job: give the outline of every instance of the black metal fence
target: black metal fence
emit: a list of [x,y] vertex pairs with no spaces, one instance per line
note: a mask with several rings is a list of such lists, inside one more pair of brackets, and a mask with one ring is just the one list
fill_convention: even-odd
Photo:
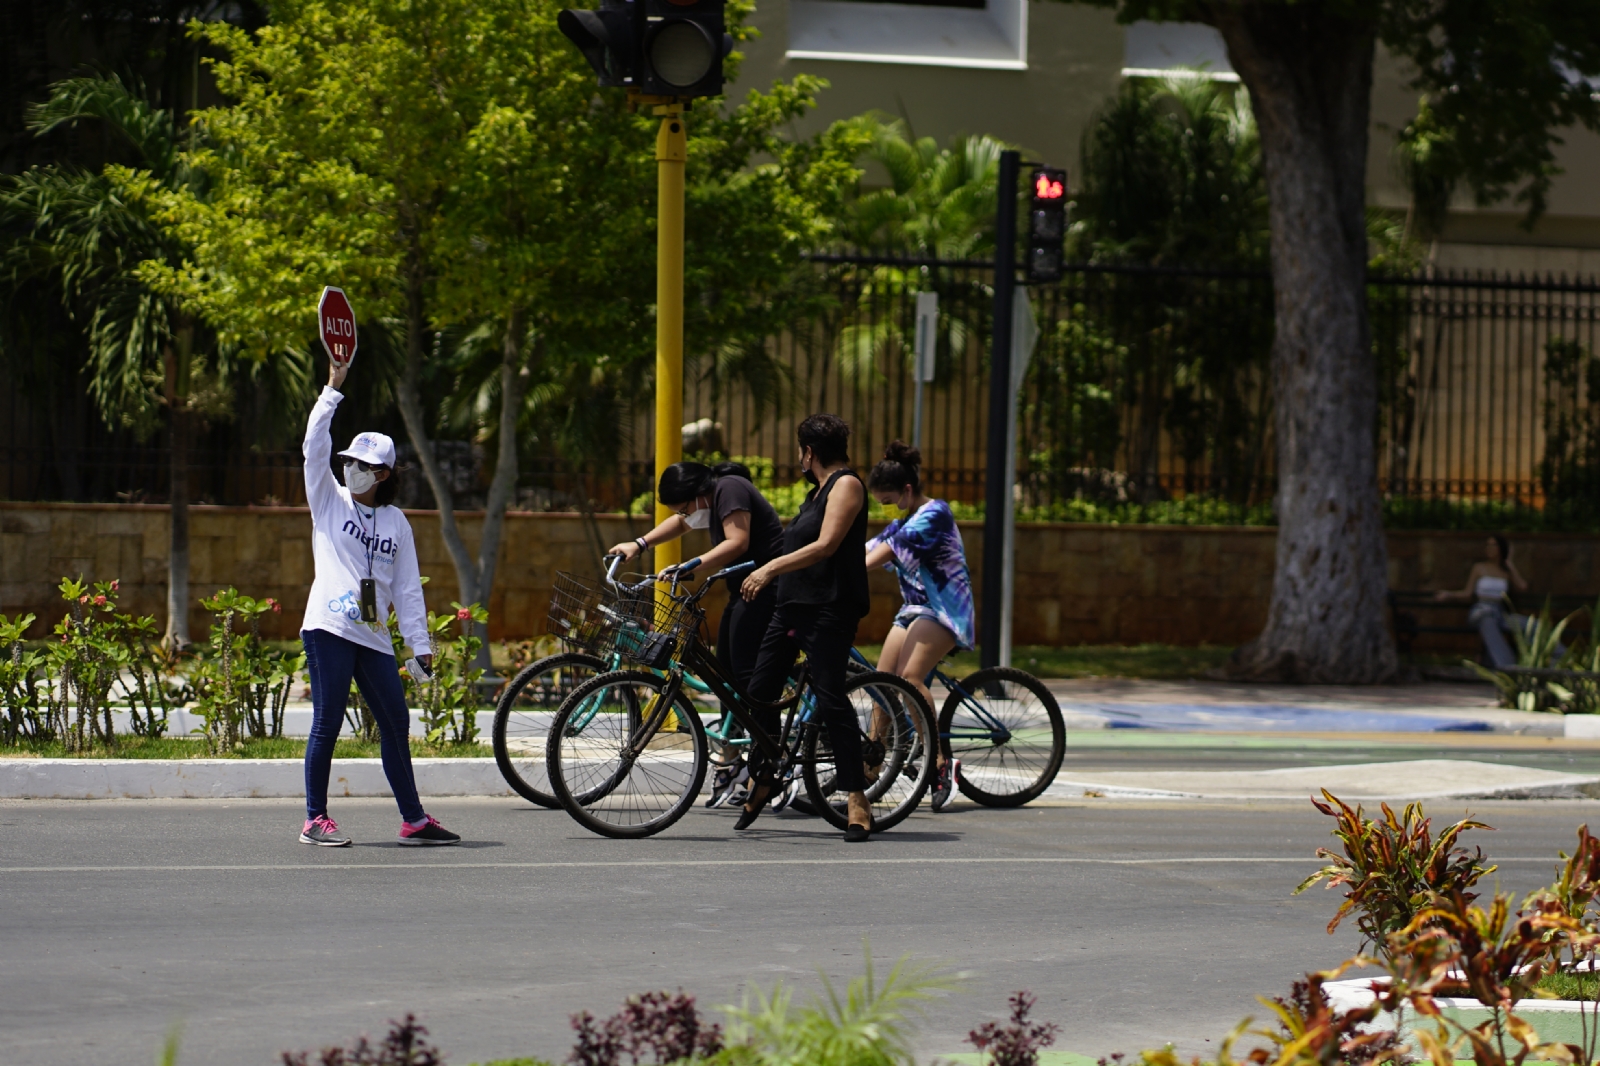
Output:
[[[1069,520],[1269,523],[1275,482],[1269,356],[1274,320],[1270,277],[1261,273],[1078,264],[1060,283],[1028,291],[1039,334],[1019,401],[1019,498],[1026,516]],[[1594,280],[1434,275],[1371,277],[1368,298],[1380,391],[1377,471],[1391,525],[1600,529],[1600,363],[1595,358],[1600,287]],[[813,314],[737,358],[689,358],[685,407],[694,449],[761,459],[779,485],[794,481],[794,427],[807,411],[832,410],[852,423],[854,459],[866,466],[891,438],[911,439],[915,404],[912,347],[917,292],[939,293],[936,378],[926,389],[922,445],[930,490],[976,511],[982,501],[992,294],[988,264],[830,253],[812,257]],[[164,499],[167,453],[106,432],[88,447],[63,448],[13,434],[0,448],[0,493],[11,499]],[[650,487],[650,402],[646,382],[633,424],[618,427],[625,461],[602,468],[540,460],[525,463],[516,505],[534,510],[619,509]],[[197,451],[190,478],[196,498],[219,503],[297,503],[302,497],[297,452],[256,452],[236,441]],[[458,505],[481,501],[481,464],[467,443],[444,443],[459,454]],[[430,505],[418,474],[409,502]]]
[[[1273,330],[1272,282],[1266,273],[1077,264],[1060,283],[1029,290],[1039,336],[1019,399],[1019,500],[1029,517],[1056,519],[1183,522],[1270,522],[1275,479],[1269,356]],[[1600,287],[1595,281],[1434,274],[1372,277],[1367,290],[1379,382],[1378,473],[1391,526],[1600,529],[1600,363],[1595,359]],[[983,497],[988,335],[993,300],[987,264],[830,254],[813,259],[831,298],[826,310],[767,344],[778,373],[764,371],[762,388],[691,375],[685,418],[719,424],[726,452],[777,458],[779,481],[792,476],[793,427],[807,410],[834,410],[853,424],[855,459],[866,465],[893,438],[911,439],[914,403],[912,344],[917,291],[939,293],[938,379],[928,388],[922,448],[933,492],[976,506]]]

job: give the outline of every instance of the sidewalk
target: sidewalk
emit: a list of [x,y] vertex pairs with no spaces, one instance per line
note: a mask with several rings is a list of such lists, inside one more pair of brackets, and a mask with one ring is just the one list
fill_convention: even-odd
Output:
[[1600,716],[1564,716],[1499,708],[1488,684],[1445,682],[1384,686],[1246,684],[1200,680],[1172,681],[1117,678],[1050,679],[1046,683],[1058,699],[1069,729],[1146,729],[1192,731],[1337,733],[1342,732],[1481,732],[1533,736],[1600,736]]

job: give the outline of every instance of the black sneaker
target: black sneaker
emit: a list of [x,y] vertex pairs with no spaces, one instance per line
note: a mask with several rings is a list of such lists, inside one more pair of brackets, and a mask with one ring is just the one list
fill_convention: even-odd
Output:
[[460,836],[447,830],[432,816],[425,816],[425,823],[420,827],[414,827],[404,821],[396,842],[402,846],[431,846],[456,844],[461,840]]
[[345,847],[353,844],[351,839],[340,834],[337,824],[328,815],[324,814],[305,822],[299,839],[301,843],[327,847]]
[[934,812],[941,812],[947,809],[954,800],[956,789],[956,776],[959,771],[959,760],[951,758],[938,770],[931,796],[931,807]]

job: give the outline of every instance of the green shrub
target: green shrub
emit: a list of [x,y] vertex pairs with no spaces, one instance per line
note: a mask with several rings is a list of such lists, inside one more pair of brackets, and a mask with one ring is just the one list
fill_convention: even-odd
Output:
[[[195,695],[193,709],[205,722],[202,733],[213,754],[231,753],[246,734],[254,739],[282,736],[283,715],[294,681],[304,667],[304,653],[294,655],[269,647],[260,637],[260,618],[264,613],[281,611],[281,604],[269,597],[258,601],[229,587],[200,603],[216,617],[208,636],[207,655],[194,660],[188,676]],[[248,631],[240,633],[235,627],[240,618],[248,620]]]

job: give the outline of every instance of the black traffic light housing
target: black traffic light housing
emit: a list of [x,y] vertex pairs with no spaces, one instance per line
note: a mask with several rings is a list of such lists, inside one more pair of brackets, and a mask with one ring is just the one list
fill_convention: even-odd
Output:
[[557,28],[578,47],[598,76],[600,87],[632,87],[636,76],[634,70],[637,52],[636,9],[638,5],[630,0],[603,0],[599,11],[577,10],[562,10],[557,15]]
[[558,28],[579,48],[597,74],[601,87],[623,87],[641,95],[679,100],[720,95],[723,90],[722,62],[734,45],[725,27],[724,0],[603,0],[599,10],[562,10],[557,17]]
[[1064,239],[1067,221],[1067,170],[1039,165],[1032,173],[1028,230],[1028,248],[1025,265],[1028,282],[1052,282],[1060,280],[1064,271]]

